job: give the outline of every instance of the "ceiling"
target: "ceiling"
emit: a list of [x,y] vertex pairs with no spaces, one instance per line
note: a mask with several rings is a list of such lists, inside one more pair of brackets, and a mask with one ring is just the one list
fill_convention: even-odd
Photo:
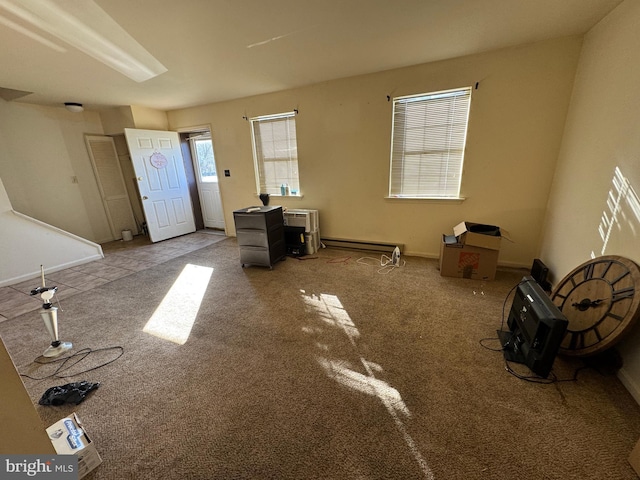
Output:
[[[456,57],[559,37],[585,33],[623,0],[182,0],[0,0],[0,97],[7,101],[60,105],[64,102],[80,102],[91,110],[110,106],[137,105],[169,110],[277,91],[335,79]],[[46,30],[46,26],[34,27],[12,9],[12,5],[26,2],[41,3],[60,10],[66,20],[74,20],[74,28],[66,28],[67,33],[85,31],[84,16],[89,5],[92,12],[101,14],[93,28],[116,31],[117,38],[138,45],[122,46],[124,51],[147,51],[165,71],[148,80],[136,81],[117,71]],[[42,22],[48,23],[53,16],[44,14]]]

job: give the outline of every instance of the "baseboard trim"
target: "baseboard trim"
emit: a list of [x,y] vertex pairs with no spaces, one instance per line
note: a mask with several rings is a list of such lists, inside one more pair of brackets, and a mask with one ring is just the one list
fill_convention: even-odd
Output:
[[[436,255],[422,252],[406,251],[404,243],[397,243],[381,242],[358,240],[335,238],[321,238],[321,241],[324,246],[329,247],[369,251],[373,251],[387,253],[393,252],[394,248],[398,246],[402,255],[418,257],[439,260],[439,254]],[[516,262],[502,262],[498,261],[498,269],[525,269],[530,270],[531,264],[524,264]]]
[[[94,261],[104,259],[104,254],[95,254],[61,264],[51,266],[47,266],[46,271],[47,274],[56,272],[73,267],[82,265]],[[41,270],[33,270],[31,271],[11,278],[0,280],[0,287],[11,286],[28,280],[39,279],[41,275]],[[35,287],[39,285],[32,285]]]
[[404,244],[400,244],[384,242],[376,242],[355,240],[334,238],[321,238],[321,242],[327,247],[331,247],[348,249],[380,252],[387,253],[391,253],[397,246],[402,253],[404,249]]

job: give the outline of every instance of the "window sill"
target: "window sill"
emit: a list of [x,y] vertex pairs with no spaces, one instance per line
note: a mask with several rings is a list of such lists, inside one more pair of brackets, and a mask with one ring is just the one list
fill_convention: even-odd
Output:
[[[270,194],[269,197],[272,198],[285,198],[300,199],[304,197],[302,194],[290,195]],[[259,197],[259,194],[256,194],[256,197]]]
[[388,196],[383,197],[387,200],[410,201],[415,201],[431,203],[454,203],[458,204],[463,203],[466,199],[466,197],[447,198],[431,197],[424,197]]

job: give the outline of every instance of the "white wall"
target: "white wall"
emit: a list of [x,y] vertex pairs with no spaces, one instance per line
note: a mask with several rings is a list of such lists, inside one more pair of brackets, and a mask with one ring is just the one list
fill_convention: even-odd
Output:
[[[640,1],[626,0],[586,35],[581,55],[559,160],[548,205],[544,237],[541,250],[541,257],[554,273],[556,282],[574,268],[594,255],[620,255],[640,263],[640,206],[637,195],[640,191],[640,63],[638,48],[640,42]],[[640,403],[640,329],[637,325],[619,347],[625,364],[619,376]],[[612,207],[620,193],[614,182],[616,173],[627,180],[633,189],[621,198],[620,209],[612,223],[602,222],[603,216],[613,217]]]
[[99,115],[95,112],[71,113],[60,107],[52,107],[23,104],[0,100],[0,177],[15,210],[83,238],[99,243],[113,240],[84,140],[84,133],[103,134]]
[[45,273],[49,273],[103,258],[103,253],[100,245],[91,242],[22,214],[13,210],[2,181],[0,178],[0,286],[11,285],[40,276],[41,266],[45,268]]
[[[299,109],[296,119],[302,199],[274,197],[271,203],[293,208],[319,209],[321,234],[325,237],[405,244],[407,254],[438,257],[442,233],[448,233],[462,220],[500,225],[512,234],[516,244],[505,243],[500,254],[500,264],[529,266],[538,253],[548,193],[555,168],[582,40],[576,36],[525,46],[328,82],[288,91],[168,112],[170,129],[206,124],[211,126],[218,171],[229,169],[232,176],[220,178],[226,224],[233,235],[233,210],[259,203],[256,192],[249,123],[244,118]],[[473,92],[462,191],[467,199],[462,204],[417,200],[387,199],[392,105],[386,98],[472,85],[480,86]]]
[[[242,117],[299,109],[297,116],[302,199],[289,198],[278,203],[291,208],[319,208],[322,235],[330,237],[405,244],[405,253],[438,257],[440,237],[462,220],[496,224],[510,231],[516,243],[503,245],[500,262],[507,265],[529,265],[537,254],[548,192],[559,148],[582,39],[573,37],[323,83],[303,88],[167,113],[170,129],[211,123],[219,170],[231,169],[231,177],[220,177],[226,223],[233,232],[232,210],[257,203],[249,125]],[[110,134],[118,133],[120,121],[144,121],[158,128],[165,126],[163,113],[140,107],[114,110],[114,115],[92,113],[72,114],[63,109],[0,101],[0,173],[15,210],[100,244],[113,240],[83,139],[83,133],[103,134],[106,123]],[[385,98],[476,84],[480,87],[474,90],[462,192],[468,199],[459,203],[387,199],[392,103]]]

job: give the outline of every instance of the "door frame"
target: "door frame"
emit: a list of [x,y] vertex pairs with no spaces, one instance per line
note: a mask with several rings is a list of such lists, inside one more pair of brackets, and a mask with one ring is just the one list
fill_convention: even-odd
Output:
[[192,201],[192,206],[195,223],[197,231],[205,229],[200,198],[195,175],[196,173],[194,168],[190,145],[186,134],[179,132],[180,144],[183,157],[184,167],[187,179],[190,194]]
[[[196,161],[191,152],[191,148],[188,136],[190,134],[207,132],[211,135],[213,143],[213,136],[212,129],[210,124],[203,124],[194,126],[178,128],[174,130],[179,134],[181,146],[183,153],[185,168],[189,182],[189,186],[192,198],[197,229],[205,229],[200,198],[200,193],[196,178],[197,172],[194,163]],[[224,204],[221,190],[219,182],[219,199],[223,210],[224,232],[228,236],[227,227],[227,222],[224,213]],[[220,172],[218,164],[214,145],[214,162],[216,166],[216,171]]]

